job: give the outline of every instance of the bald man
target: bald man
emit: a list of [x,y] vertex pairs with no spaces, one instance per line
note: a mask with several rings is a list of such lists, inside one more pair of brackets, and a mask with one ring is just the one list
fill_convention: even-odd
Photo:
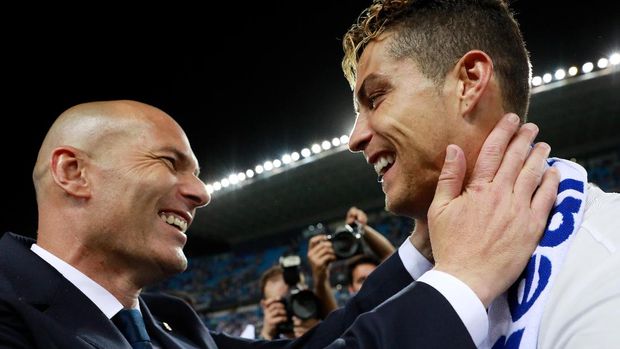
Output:
[[[209,331],[190,307],[179,299],[167,296],[140,294],[144,287],[183,271],[188,263],[182,249],[186,242],[186,232],[198,208],[207,204],[210,199],[203,182],[199,179],[198,162],[182,129],[169,115],[154,107],[134,101],[107,101],[82,104],[69,109],[56,120],[43,141],[33,173],[39,217],[36,241],[14,234],[5,234],[0,241],[0,348],[308,348],[367,347],[380,337],[386,348],[393,348],[396,343],[405,347],[427,347],[422,343],[457,343],[456,347],[471,347],[472,343],[467,327],[468,313],[454,309],[449,294],[467,292],[465,296],[480,303],[475,290],[496,288],[497,277],[514,280],[519,276],[493,267],[495,252],[512,243],[524,244],[523,252],[515,251],[511,260],[524,265],[543,230],[546,215],[551,207],[559,178],[547,175],[533,197],[518,197],[494,190],[492,181],[488,189],[466,195],[461,193],[465,158],[448,159],[437,195],[448,213],[428,219],[439,227],[458,225],[460,231],[482,231],[497,235],[492,239],[482,239],[491,257],[483,260],[468,252],[472,241],[463,246],[457,241],[446,248],[446,254],[457,254],[443,264],[449,266],[450,261],[484,264],[492,274],[468,284],[452,278],[456,289],[446,293],[429,282],[414,282],[408,270],[411,260],[396,253],[382,264],[365,282],[361,290],[345,307],[334,312],[318,326],[295,341],[249,341]],[[533,193],[542,174],[545,153],[535,148],[526,162],[513,155],[501,163],[503,151],[530,146],[517,124],[506,122],[499,123],[488,139],[489,152],[478,160],[487,169],[516,168],[531,180],[511,183],[516,186],[527,186]],[[478,212],[500,202],[530,206],[533,201],[546,202],[541,214],[533,217],[530,209],[508,211],[491,222],[479,218]],[[406,331],[401,327],[410,321],[416,324]],[[445,255],[439,251],[435,256],[439,264]],[[438,237],[449,235],[437,228]]]

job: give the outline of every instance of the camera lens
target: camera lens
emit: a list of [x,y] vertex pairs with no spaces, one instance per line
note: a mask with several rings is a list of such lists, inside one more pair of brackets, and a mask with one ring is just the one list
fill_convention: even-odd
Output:
[[296,293],[291,295],[290,304],[292,314],[303,320],[314,318],[318,318],[319,312],[319,303],[318,299],[315,294],[311,291],[307,290],[301,290]]
[[355,255],[361,252],[360,240],[360,234],[355,231],[351,226],[347,225],[342,228],[337,230],[334,234],[328,236],[328,239],[332,242],[332,246],[336,255],[340,259],[346,259]]

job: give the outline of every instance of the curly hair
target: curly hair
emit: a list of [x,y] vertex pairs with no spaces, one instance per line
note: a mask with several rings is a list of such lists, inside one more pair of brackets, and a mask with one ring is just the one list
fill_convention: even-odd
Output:
[[344,36],[343,41],[344,56],[342,66],[344,74],[353,90],[357,79],[357,64],[367,44],[382,34],[388,32],[394,34],[388,52],[396,59],[408,57],[414,60],[423,74],[434,81],[437,86],[443,83],[447,74],[464,54],[475,49],[483,51],[491,57],[502,92],[503,104],[506,111],[512,111],[525,118],[529,102],[531,69],[529,57],[520,29],[507,3],[502,0],[374,0],[371,5],[360,14],[357,21]]

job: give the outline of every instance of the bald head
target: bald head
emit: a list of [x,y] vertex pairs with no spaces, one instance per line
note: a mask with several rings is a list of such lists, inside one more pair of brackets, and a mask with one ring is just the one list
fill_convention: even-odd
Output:
[[159,109],[143,103],[127,100],[93,102],[80,104],[70,108],[61,114],[52,125],[45,138],[39,151],[33,174],[33,179],[38,199],[40,199],[42,186],[49,174],[50,158],[54,149],[64,146],[72,147],[80,150],[92,158],[97,158],[113,145],[117,145],[124,138],[133,136],[155,123],[168,122],[180,128],[171,117]]

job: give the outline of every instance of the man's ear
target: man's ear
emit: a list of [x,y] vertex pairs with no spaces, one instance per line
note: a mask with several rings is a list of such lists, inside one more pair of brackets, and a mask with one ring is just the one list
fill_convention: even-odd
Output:
[[486,90],[493,75],[493,63],[490,57],[482,51],[478,50],[472,50],[463,55],[456,65],[458,72],[459,115],[469,115],[478,103]]
[[81,151],[75,148],[67,146],[63,146],[54,149],[52,153],[50,167],[52,176],[56,184],[64,190],[69,195],[80,198],[89,198],[91,193],[89,183],[86,175],[85,160],[84,155]]

